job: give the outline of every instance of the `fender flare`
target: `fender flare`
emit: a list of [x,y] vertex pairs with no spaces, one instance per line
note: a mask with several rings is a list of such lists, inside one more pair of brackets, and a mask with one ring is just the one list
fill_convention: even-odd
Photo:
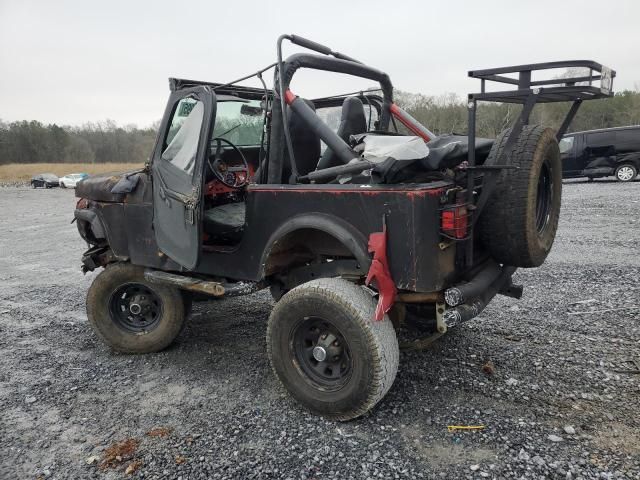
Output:
[[340,218],[335,216],[321,213],[313,213],[309,214],[304,214],[293,217],[278,227],[270,237],[263,252],[260,263],[259,278],[264,278],[265,268],[266,263],[274,247],[280,239],[284,238],[285,236],[298,230],[307,229],[316,230],[332,236],[346,247],[353,255],[365,272],[369,269],[371,262],[371,258],[367,249],[367,238],[360,232],[351,225]]
[[616,169],[621,164],[629,163],[634,164],[636,168],[640,170],[640,153],[632,153],[616,157],[615,165]]

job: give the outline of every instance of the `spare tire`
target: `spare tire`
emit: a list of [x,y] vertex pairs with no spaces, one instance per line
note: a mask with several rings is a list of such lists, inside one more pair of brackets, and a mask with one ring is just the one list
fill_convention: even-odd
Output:
[[503,131],[496,140],[485,163],[487,165],[503,164],[515,166],[519,169],[502,169],[498,175],[494,191],[489,198],[479,220],[480,239],[484,246],[495,260],[503,264],[519,267],[536,267],[542,264],[550,251],[554,241],[557,229],[561,203],[562,177],[562,167],[558,143],[553,130],[539,125],[526,125],[523,129],[510,154],[504,158],[500,158],[511,129]]

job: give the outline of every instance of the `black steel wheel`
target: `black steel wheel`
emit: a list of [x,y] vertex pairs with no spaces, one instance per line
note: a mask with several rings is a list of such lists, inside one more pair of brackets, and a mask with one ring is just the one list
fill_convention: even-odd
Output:
[[313,412],[336,420],[345,421],[361,416],[375,406],[385,395],[393,383],[398,367],[399,351],[394,329],[388,317],[379,322],[374,319],[376,302],[363,288],[344,279],[335,278],[314,280],[301,285],[286,293],[275,306],[270,316],[267,331],[267,350],[273,369],[280,381],[296,400]]
[[111,295],[109,306],[111,315],[115,323],[126,330],[136,333],[140,333],[152,330],[158,324],[162,314],[162,302],[159,296],[150,288],[145,285],[137,283],[127,283],[117,288]]
[[541,235],[548,224],[552,213],[553,197],[553,180],[548,158],[543,162],[538,182],[536,197],[536,229],[539,235]]
[[348,343],[340,331],[330,320],[315,316],[301,318],[300,322],[292,329],[290,339],[290,353],[303,374],[310,381],[328,390],[337,390],[347,382],[352,369],[352,359]]
[[160,351],[172,343],[184,326],[186,310],[184,298],[180,290],[163,285],[151,284],[144,279],[144,268],[126,263],[117,263],[108,266],[95,278],[87,293],[87,316],[94,330],[102,340],[116,350],[127,353],[146,353]]

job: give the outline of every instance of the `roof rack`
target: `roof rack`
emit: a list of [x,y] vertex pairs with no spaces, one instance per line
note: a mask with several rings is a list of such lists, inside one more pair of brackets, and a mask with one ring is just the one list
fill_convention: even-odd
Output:
[[[613,97],[613,79],[616,75],[615,71],[596,62],[588,60],[563,61],[539,63],[472,71],[468,72],[469,77],[481,80],[481,92],[468,95],[468,136],[467,183],[467,203],[472,204],[475,210],[468,238],[474,239],[473,228],[495,186],[500,169],[513,167],[504,164],[504,160],[509,156],[525,125],[528,125],[531,112],[536,103],[573,102],[556,133],[558,142],[566,131],[583,101]],[[522,109],[506,139],[499,157],[494,165],[476,165],[475,152],[476,126],[477,103],[480,101],[522,104]],[[541,80],[532,80],[532,72],[564,68],[579,69],[588,69],[588,75],[558,77]],[[516,89],[491,92],[486,92],[486,81],[514,86]],[[473,265],[473,240],[466,240],[465,259],[468,266]],[[473,172],[478,172],[482,178],[482,190],[474,204],[474,194],[477,176]]]
[[[487,101],[524,104],[532,92],[536,95],[536,103],[545,103],[606,98],[612,96],[613,79],[616,75],[615,71],[594,61],[586,60],[572,60],[568,61],[547,62],[480,70],[468,71],[468,77],[481,79],[481,92],[468,95],[470,100]],[[542,80],[532,80],[532,72],[563,68],[582,68],[589,71],[588,75],[565,77],[559,77]],[[510,85],[514,85],[517,89],[495,92],[486,92],[486,81]],[[517,78],[509,77],[504,74],[517,74]]]

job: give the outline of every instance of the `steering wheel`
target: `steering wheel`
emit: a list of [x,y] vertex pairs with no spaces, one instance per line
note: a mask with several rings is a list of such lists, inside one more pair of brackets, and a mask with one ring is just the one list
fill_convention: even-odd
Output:
[[[210,168],[218,180],[226,186],[232,188],[238,189],[243,187],[248,184],[250,172],[250,168],[245,156],[237,146],[227,139],[221,137],[217,137],[211,140],[216,143],[216,148],[213,163],[207,157],[207,162]],[[242,165],[229,166],[222,158],[223,149],[222,145],[224,142],[239,154]]]

